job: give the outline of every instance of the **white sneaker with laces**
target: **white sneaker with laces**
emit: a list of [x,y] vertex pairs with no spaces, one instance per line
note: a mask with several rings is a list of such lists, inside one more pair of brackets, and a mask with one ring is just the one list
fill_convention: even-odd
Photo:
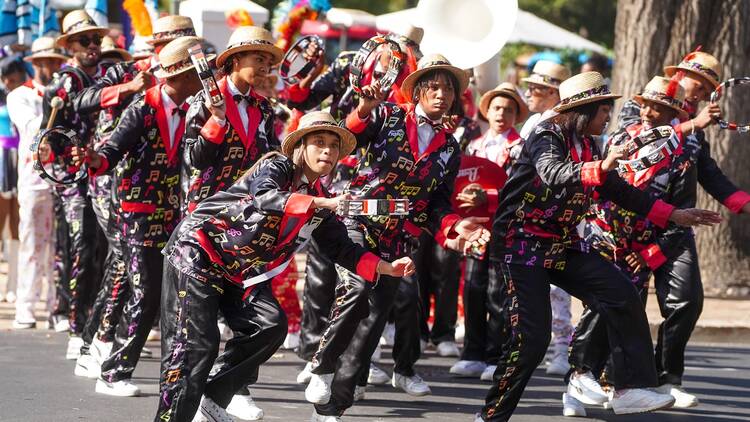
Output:
[[100,365],[110,356],[113,345],[113,342],[104,342],[99,339],[95,336],[93,339],[89,349],[91,355]]
[[288,333],[281,347],[284,350],[293,350],[299,347],[300,343],[300,332],[295,332],[293,333]]
[[264,416],[263,410],[258,407],[250,395],[241,395],[235,394],[226,409],[226,412],[233,416],[243,420],[254,421],[262,420]]
[[325,404],[329,402],[331,394],[331,385],[334,373],[319,375],[312,373],[310,381],[305,391],[305,397],[307,401],[316,404]]
[[14,319],[12,324],[12,328],[15,330],[23,330],[32,329],[36,328],[36,321],[30,321],[26,322],[20,321]]
[[379,362],[381,358],[382,354],[382,349],[380,344],[378,344],[378,345],[373,353],[371,357],[371,362]]
[[385,371],[381,369],[377,366],[371,362],[368,377],[368,384],[375,385],[384,385],[388,383],[392,379]]
[[453,341],[446,341],[440,342],[437,346],[437,354],[442,357],[456,357],[460,356],[460,352],[457,344]]
[[356,385],[355,388],[353,397],[353,401],[356,402],[361,401],[365,399],[366,391],[366,386],[362,386]]
[[606,393],[595,379],[593,375],[590,371],[583,373],[574,373],[571,375],[567,390],[567,394],[572,397],[585,404],[594,405],[601,405],[609,400]]
[[307,362],[305,366],[302,371],[301,370],[297,376],[296,381],[299,384],[308,384],[310,381],[312,374],[312,362]]
[[431,390],[429,386],[420,376],[416,374],[410,377],[405,376],[394,372],[392,380],[392,386],[396,388],[400,388],[408,394],[414,396],[425,396],[431,394]]
[[647,388],[633,388],[631,389],[626,389],[615,392],[614,397],[611,403],[615,414],[628,414],[648,412],[671,407],[676,400],[669,394],[663,394]]
[[132,383],[129,379],[117,381],[112,383],[105,381],[101,378],[97,380],[95,391],[97,393],[114,396],[123,397],[134,397],[139,395],[140,391],[139,387]]
[[697,406],[699,403],[699,399],[694,395],[689,393],[679,385],[669,384],[664,384],[657,388],[656,391],[663,394],[669,394],[675,399],[674,408],[689,408]]
[[450,368],[449,373],[453,375],[464,377],[478,377],[482,375],[487,366],[484,362],[478,361],[459,360]]
[[485,381],[492,382],[493,380],[494,373],[496,372],[497,366],[495,365],[487,365],[485,369],[480,376],[480,381]]
[[146,347],[143,347],[141,351],[140,356],[142,358],[151,358],[153,355],[153,351],[150,349]]
[[568,393],[563,393],[562,397],[563,411],[563,416],[570,417],[586,417],[587,415],[586,410],[583,403],[567,394]]
[[319,415],[314,409],[311,417],[310,422],[342,422],[342,418],[337,416],[335,416]]
[[80,355],[80,349],[83,345],[83,339],[78,336],[70,336],[67,346],[66,353],[66,360],[77,360]]
[[549,375],[559,375],[563,376],[567,374],[570,369],[568,358],[567,347],[563,350],[559,349],[555,350],[552,357],[549,362],[547,366],[546,373]]
[[76,361],[76,365],[74,371],[75,376],[83,377],[91,379],[98,379],[101,375],[101,367],[94,358],[94,357],[89,354],[81,354]]
[[209,398],[203,396],[200,403],[199,410],[208,421],[213,422],[234,422],[234,420],[227,412],[227,410],[221,407]]
[[391,323],[387,323],[381,336],[380,345],[387,346],[393,346],[395,337],[395,324]]

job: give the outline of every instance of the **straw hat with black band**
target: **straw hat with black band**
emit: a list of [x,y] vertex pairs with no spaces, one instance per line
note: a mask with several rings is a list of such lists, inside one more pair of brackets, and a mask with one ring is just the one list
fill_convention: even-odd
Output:
[[520,122],[525,121],[528,116],[529,111],[526,102],[521,98],[515,85],[509,82],[504,82],[481,96],[479,104],[479,110],[482,116],[486,119],[489,106],[493,98],[500,96],[510,97],[512,99],[518,104],[518,114],[515,121]]
[[685,71],[703,78],[709,82],[714,89],[720,84],[721,74],[721,67],[719,62],[713,55],[699,51],[694,51],[685,56],[677,66],[665,66],[664,71],[666,76],[671,77],[679,71]]
[[684,105],[685,92],[678,82],[661,76],[655,76],[646,86],[642,93],[634,96],[635,101],[643,106],[645,100],[661,104],[671,108],[678,113],[679,119],[685,120],[689,117],[687,112],[683,109]]
[[231,55],[242,52],[249,51],[265,52],[271,54],[273,58],[272,65],[280,63],[284,55],[283,51],[275,45],[273,37],[270,32],[263,28],[254,26],[239,26],[231,35],[226,49],[217,58],[217,67],[223,67],[225,62]]
[[[433,71],[442,70],[449,72],[455,77],[459,84],[458,89],[459,94],[463,93],[469,85],[469,75],[463,70],[450,64],[447,58],[439,54],[432,54],[423,57],[419,62],[416,70],[405,78],[402,84],[401,89],[402,94],[410,101],[415,104],[418,100],[413,97],[413,92],[416,85],[420,78],[426,74]],[[460,101],[460,97],[453,100]]]
[[591,71],[578,74],[562,82],[559,87],[560,101],[553,109],[558,113],[581,105],[601,101],[608,99],[615,99],[622,96],[611,93],[608,86],[600,73]]
[[168,15],[160,18],[156,20],[153,26],[153,35],[147,42],[153,45],[163,45],[179,37],[186,37],[196,36],[196,34],[192,20],[189,17],[177,15]]
[[189,71],[194,71],[194,66],[187,48],[189,48],[200,43],[198,37],[180,37],[171,41],[165,45],[158,55],[160,65],[159,69],[154,72],[154,76],[160,79],[167,79]]
[[120,57],[124,61],[129,61],[133,58],[131,54],[126,50],[118,47],[114,40],[110,36],[106,36],[102,38],[101,50],[101,54],[102,58],[106,58],[108,56],[116,55]]
[[57,45],[63,48],[67,48],[68,43],[72,37],[84,34],[98,34],[103,37],[109,33],[109,28],[101,27],[97,26],[95,22],[88,14],[85,10],[74,10],[66,15],[62,24],[63,34],[57,37],[56,41]]
[[522,79],[522,81],[555,89],[559,88],[560,84],[571,76],[570,70],[565,66],[551,61],[543,60],[538,60],[535,65],[530,76]]
[[298,129],[288,134],[282,143],[281,148],[283,155],[291,156],[298,143],[307,135],[313,132],[320,131],[329,131],[335,133],[341,141],[340,145],[339,158],[345,157],[351,154],[356,145],[356,140],[353,134],[349,130],[338,125],[330,113],[322,111],[314,111],[306,114],[300,119]]
[[23,61],[30,62],[37,59],[57,59],[65,61],[70,58],[63,54],[61,49],[57,48],[55,39],[51,37],[39,37],[32,43],[31,50],[32,54],[28,56],[24,57]]

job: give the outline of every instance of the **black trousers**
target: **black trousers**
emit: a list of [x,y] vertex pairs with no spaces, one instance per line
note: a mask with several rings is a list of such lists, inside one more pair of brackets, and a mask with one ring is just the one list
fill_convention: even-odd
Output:
[[469,256],[466,260],[465,279],[463,295],[465,320],[464,321],[465,331],[464,346],[460,360],[485,362],[489,365],[496,365],[500,357],[503,344],[508,335],[507,327],[503,318],[503,302],[505,295],[502,277],[489,262],[487,257],[481,260]]
[[[420,320],[420,331],[422,339],[437,344],[446,341],[455,341],[455,328],[457,320],[459,281],[460,283],[460,266],[461,256],[458,252],[441,247],[430,234],[425,233],[420,238],[420,244],[415,263],[419,279],[421,307]],[[433,296],[435,301],[433,325],[431,331],[428,324],[431,300]]]
[[161,288],[163,268],[163,257],[160,248],[128,245],[123,241],[123,257],[126,267],[130,296],[123,310],[116,328],[116,333],[111,355],[102,364],[102,378],[110,382],[114,382],[125,379],[130,379],[140,357],[141,351],[158,312],[161,294]]
[[[162,312],[162,327],[169,321],[176,321],[173,338],[169,349],[161,352],[170,359],[162,361],[159,404],[155,422],[167,420],[171,422],[191,421],[198,407],[202,394],[210,398],[220,406],[226,407],[234,394],[245,386],[257,382],[259,366],[268,360],[283,342],[287,332],[286,316],[272,293],[268,283],[261,284],[245,299],[243,289],[230,282],[218,279],[202,282],[170,268],[166,270],[170,285],[177,285],[179,303],[177,314]],[[218,358],[220,339],[217,324],[218,311],[223,313],[229,326],[235,333],[234,337],[226,343],[224,351]]]
[[328,325],[330,312],[334,301],[338,275],[334,263],[325,256],[317,243],[313,240],[309,245],[307,253],[306,272],[303,294],[303,301],[300,337],[300,344],[297,354],[303,361],[310,362],[318,348],[323,333]]
[[564,270],[547,269],[540,267],[492,262],[498,272],[502,275],[507,293],[505,304],[509,334],[482,412],[482,418],[486,421],[507,421],[512,415],[533,372],[544,357],[550,340],[551,314],[549,299],[549,284],[554,283],[600,314],[607,324],[607,332],[615,370],[616,388],[655,387],[657,379],[648,324],[645,312],[636,289],[616,267],[598,255],[569,250]]
[[58,192],[55,192],[53,196],[54,200],[55,226],[55,253],[53,274],[56,292],[56,299],[52,313],[52,317],[61,317],[68,318],[70,313],[70,303],[71,299],[69,288],[70,255],[69,238],[69,228],[61,198]]
[[[340,277],[336,287],[336,299],[332,308],[328,326],[322,336],[318,350],[313,358],[313,374],[334,374],[331,401],[327,404],[314,406],[320,415],[339,415],[352,405],[355,386],[361,384],[370,363],[371,357],[377,346],[390,312],[394,311],[396,326],[395,342],[393,352],[395,363],[394,372],[408,377],[414,374],[414,365],[420,356],[419,331],[419,295],[418,282],[415,277],[400,279],[381,275],[375,286],[356,275],[348,272]],[[364,235],[360,228],[350,228],[349,235],[354,242],[365,246]]]

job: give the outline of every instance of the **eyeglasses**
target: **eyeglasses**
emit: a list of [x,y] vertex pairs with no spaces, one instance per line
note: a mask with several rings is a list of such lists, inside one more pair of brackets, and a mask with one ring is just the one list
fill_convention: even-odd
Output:
[[86,48],[92,43],[95,45],[100,46],[102,42],[102,37],[96,35],[92,37],[84,36],[75,39],[74,41],[80,44],[82,47]]
[[527,91],[529,94],[546,95],[549,91],[550,88],[543,86],[528,84],[527,87]]

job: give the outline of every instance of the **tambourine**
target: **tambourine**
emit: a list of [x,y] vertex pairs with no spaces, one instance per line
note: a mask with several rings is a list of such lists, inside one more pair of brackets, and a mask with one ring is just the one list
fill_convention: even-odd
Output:
[[642,131],[639,135],[629,140],[628,157],[644,147],[660,140],[674,135],[674,129],[670,126],[665,125]]
[[[738,78],[732,78],[718,85],[710,97],[710,103],[715,104],[721,97],[723,92],[732,86],[744,84],[750,84],[750,77],[742,77]],[[717,121],[721,129],[734,130],[743,133],[750,132],[750,123],[746,124],[739,124],[735,122],[729,122],[723,119],[717,117]]]
[[[643,133],[644,137],[638,141],[642,143],[648,141],[650,141],[643,146],[652,150],[645,155],[631,160],[618,160],[619,170],[624,173],[635,172],[645,170],[672,156],[681,143],[671,126],[661,126]],[[640,136],[633,139],[639,138]]]
[[338,215],[350,217],[353,216],[371,216],[394,215],[400,215],[404,216],[409,214],[409,205],[410,203],[408,199],[347,199],[340,201],[337,213]]
[[87,166],[75,164],[72,153],[73,147],[85,147],[84,143],[79,138],[74,130],[58,126],[41,130],[34,139],[30,148],[36,158],[33,167],[39,173],[40,177],[53,184],[64,185],[74,184],[87,177]]
[[[325,53],[325,46],[323,40],[319,37],[315,35],[310,35],[301,38],[294,43],[285,54],[281,62],[279,69],[279,75],[285,83],[291,85],[299,83],[300,80],[308,76],[310,72],[314,69],[317,59]],[[314,47],[314,52],[310,53],[308,50]]]
[[378,80],[380,83],[381,91],[385,91],[389,90],[399,75],[404,58],[404,54],[401,50],[399,44],[392,38],[378,35],[367,40],[358,51],[351,63],[350,68],[350,83],[353,90],[358,94],[362,95],[362,88],[361,83],[364,76],[364,68],[368,58],[382,46],[386,46],[390,51],[390,58],[388,67],[385,72]]

